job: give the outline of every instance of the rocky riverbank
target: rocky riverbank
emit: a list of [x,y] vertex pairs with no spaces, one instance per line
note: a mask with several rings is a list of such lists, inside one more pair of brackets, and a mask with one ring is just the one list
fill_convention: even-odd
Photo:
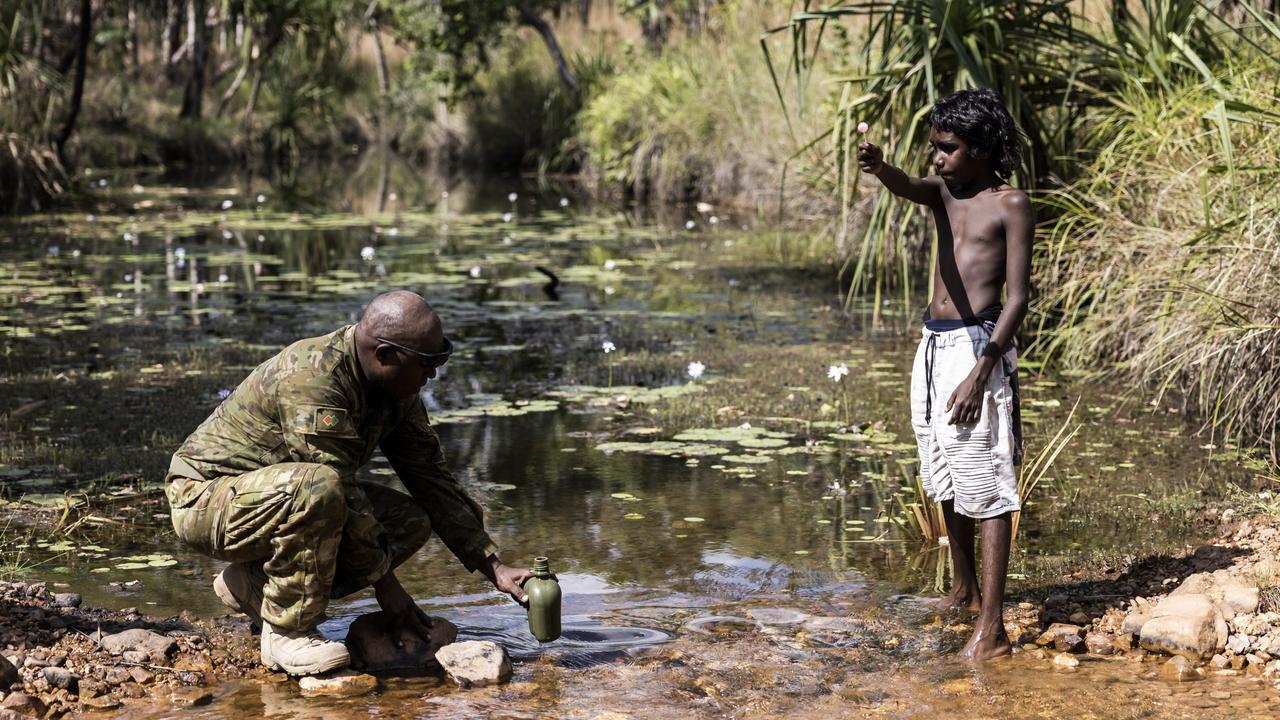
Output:
[[169,701],[176,705],[199,705],[212,701],[210,688],[225,681],[243,678],[266,679],[272,675],[257,664],[257,638],[248,634],[242,621],[228,618],[205,620],[186,615],[161,619],[147,617],[131,607],[118,611],[82,607],[77,593],[53,593],[44,583],[0,582],[0,688],[5,691],[0,704],[0,718],[29,717],[57,718],[71,711],[116,708],[132,700]]
[[1060,586],[1040,604],[1023,603],[1006,611],[1006,625],[1014,642],[1033,656],[1052,660],[1053,668],[1072,672],[1080,666],[1079,655],[1132,661],[1142,675],[1180,682],[1193,681],[1212,675],[1246,675],[1280,688],[1280,518],[1260,517],[1234,523],[1215,540],[1184,555],[1145,558],[1124,568],[1099,568],[1092,577]]

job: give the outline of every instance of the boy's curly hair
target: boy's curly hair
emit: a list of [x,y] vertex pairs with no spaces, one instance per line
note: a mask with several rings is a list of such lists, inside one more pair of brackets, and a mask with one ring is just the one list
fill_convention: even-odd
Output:
[[986,151],[991,160],[992,167],[1000,177],[1009,177],[1019,165],[1023,141],[1023,136],[998,93],[988,87],[956,91],[938,100],[928,113],[927,122],[939,131],[949,131],[961,138],[972,148]]

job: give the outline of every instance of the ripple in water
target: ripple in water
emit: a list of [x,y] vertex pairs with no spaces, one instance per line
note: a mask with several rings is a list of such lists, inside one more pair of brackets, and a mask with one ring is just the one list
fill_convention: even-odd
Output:
[[460,639],[473,640],[491,640],[504,646],[514,659],[527,659],[545,655],[554,655],[562,666],[582,667],[611,661],[639,648],[665,643],[672,639],[670,634],[652,628],[607,626],[587,624],[570,624],[563,626],[560,639],[549,643],[540,643],[526,632],[512,628],[460,628]]

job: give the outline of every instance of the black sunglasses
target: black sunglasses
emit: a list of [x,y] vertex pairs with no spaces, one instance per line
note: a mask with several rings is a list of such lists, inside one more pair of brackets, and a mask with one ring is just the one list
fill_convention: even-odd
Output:
[[383,337],[375,337],[375,340],[382,343],[407,352],[417,357],[421,360],[429,364],[428,367],[437,368],[443,366],[448,360],[454,349],[452,341],[446,336],[443,339],[443,349],[441,352],[431,353],[422,352],[395,342]]

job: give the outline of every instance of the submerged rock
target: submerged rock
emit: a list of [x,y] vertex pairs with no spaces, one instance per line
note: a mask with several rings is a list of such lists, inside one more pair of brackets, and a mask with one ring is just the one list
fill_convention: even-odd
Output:
[[206,705],[212,702],[213,698],[212,692],[204,688],[196,687],[178,687],[173,690],[170,698],[172,703],[176,705],[193,707]]
[[378,685],[378,679],[371,675],[344,669],[329,674],[317,676],[306,676],[299,679],[299,686],[304,696],[315,697],[321,696],[330,697],[354,697],[367,694],[377,689]]
[[82,599],[78,593],[69,592],[67,593],[57,593],[53,596],[55,604],[59,607],[64,608],[76,608],[80,606]]
[[1162,678],[1174,682],[1184,682],[1198,680],[1203,677],[1203,672],[1184,656],[1176,655],[1162,665],[1161,670]]
[[462,687],[476,687],[500,683],[509,680],[512,674],[512,667],[506,649],[491,641],[467,641],[448,645],[437,651],[436,658],[450,679]]
[[380,611],[359,616],[351,625],[345,642],[352,659],[352,668],[364,672],[418,675],[439,672],[439,666],[434,655],[440,648],[454,642],[457,637],[457,627],[446,619],[433,617],[430,638],[424,638],[406,628],[384,612]]
[[1173,655],[1183,655],[1194,660],[1208,657],[1225,648],[1228,638],[1228,628],[1225,620],[1210,598],[1203,594],[1188,593],[1184,594],[1172,594],[1160,602],[1153,611],[1151,620],[1143,625],[1140,638],[1141,646],[1147,649]]
[[1081,662],[1074,655],[1064,652],[1055,655],[1052,661],[1054,669],[1062,671],[1071,671],[1077,669]]

